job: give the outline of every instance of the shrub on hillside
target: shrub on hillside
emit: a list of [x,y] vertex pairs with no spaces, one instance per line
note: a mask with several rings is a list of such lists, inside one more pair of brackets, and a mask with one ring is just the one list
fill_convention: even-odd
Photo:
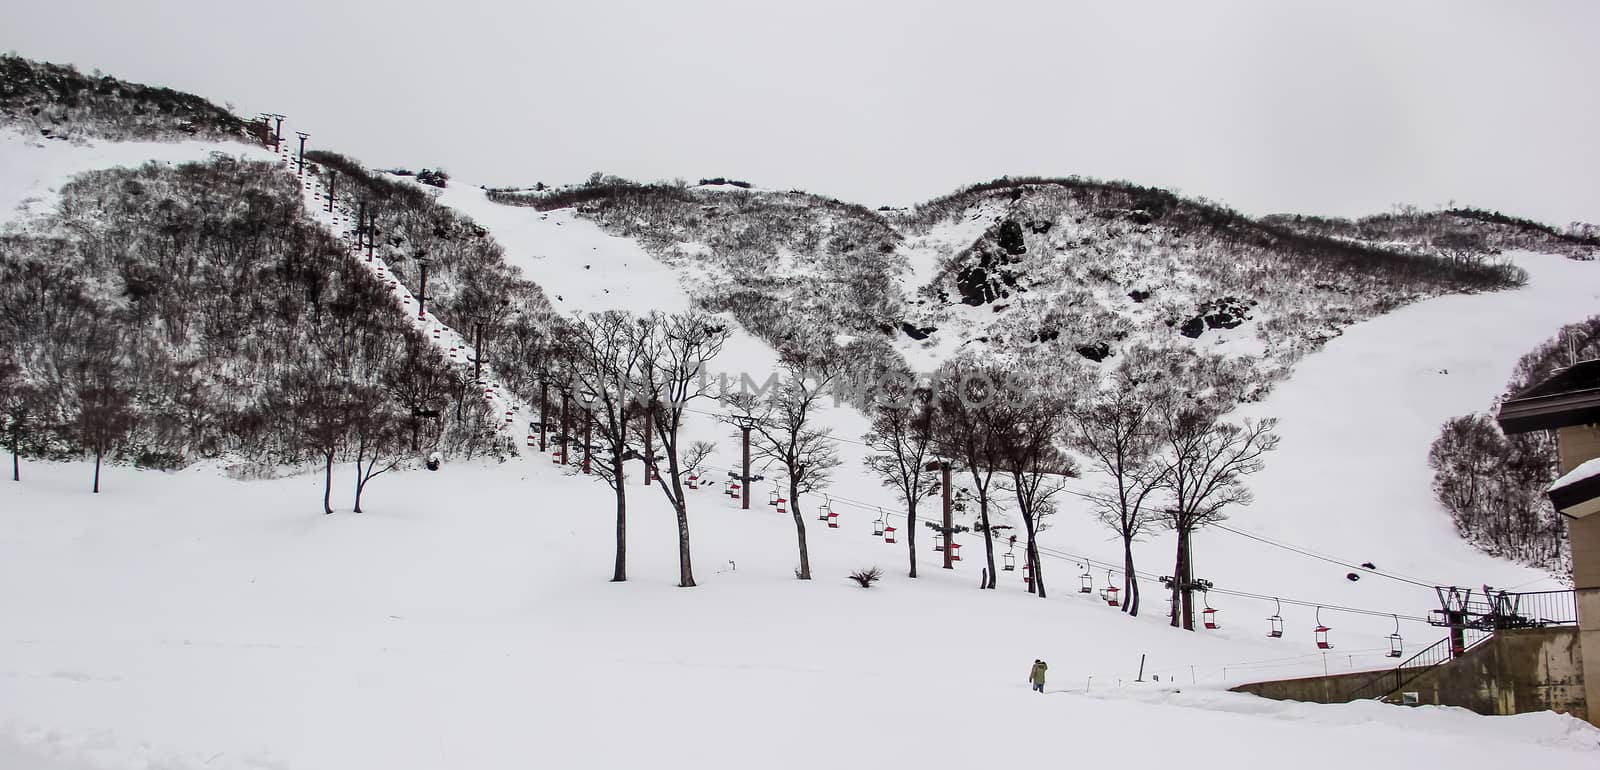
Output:
[[850,574],[849,578],[854,581],[863,588],[870,588],[872,584],[881,579],[882,573],[881,568],[875,567],[864,569],[858,569]]
[[0,125],[18,125],[52,138],[90,137],[114,140],[200,138],[264,141],[259,123],[250,123],[198,96],[159,87],[147,86],[98,75],[85,75],[73,67],[37,62],[11,55],[0,55]]
[[[1433,486],[1437,499],[1450,513],[1461,535],[1487,552],[1558,572],[1562,571],[1570,558],[1564,523],[1544,494],[1556,477],[1560,457],[1554,431],[1505,435],[1488,415],[1476,414],[1453,418],[1445,424],[1430,450],[1429,463],[1434,472]],[[1519,360],[1504,394],[1508,396],[1534,385],[1556,369],[1576,361],[1600,357],[1600,315],[1566,327]]]
[[455,406],[440,419],[408,426],[421,441],[463,451],[481,445],[477,430],[481,402],[399,310],[386,287],[351,252],[306,215],[295,179],[270,165],[219,158],[211,162],[112,169],[83,173],[62,187],[57,208],[3,235],[0,253],[0,333],[34,393],[27,423],[52,446],[71,451],[84,445],[78,417],[87,394],[115,387],[127,418],[112,453],[148,465],[167,468],[192,459],[230,454],[263,463],[296,462],[307,457],[291,414],[260,407],[271,402],[288,372],[307,371],[383,392],[397,401],[419,383],[438,381],[433,407]]

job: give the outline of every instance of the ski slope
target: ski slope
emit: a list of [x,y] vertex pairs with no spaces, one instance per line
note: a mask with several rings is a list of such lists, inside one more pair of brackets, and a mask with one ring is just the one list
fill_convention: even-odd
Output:
[[[694,493],[690,514],[698,588],[676,589],[676,523],[658,491],[635,481],[630,499],[629,582],[609,583],[615,522],[609,488],[533,452],[504,463],[459,463],[380,477],[363,496],[367,514],[321,515],[319,476],[240,482],[205,464],[172,474],[107,467],[94,497],[86,463],[25,463],[23,484],[0,483],[0,768],[30,770],[99,768],[262,769],[613,767],[962,767],[995,763],[1340,768],[1381,765],[1594,767],[1600,759],[1600,730],[1552,713],[1486,719],[1457,709],[1279,703],[1224,691],[1238,681],[1377,666],[1389,619],[1333,615],[1337,650],[1320,655],[1309,641],[1310,608],[1286,605],[1287,638],[1264,639],[1265,606],[1225,604],[1223,630],[1190,634],[1165,627],[1158,587],[1146,582],[1146,616],[1134,620],[1075,590],[1077,563],[1046,560],[1051,599],[1028,596],[1015,573],[1004,573],[1000,591],[977,592],[982,547],[968,534],[965,561],[945,572],[922,536],[921,579],[904,577],[905,548],[871,536],[877,505],[894,511],[890,494],[860,470],[861,446],[848,442],[833,491],[840,529],[808,519],[815,581],[794,581],[794,524],[767,505],[761,483],[747,512],[712,487]],[[1232,521],[1240,528],[1411,575],[1510,585],[1540,576],[1488,558],[1455,541],[1418,468],[1442,419],[1488,404],[1521,352],[1594,306],[1594,266],[1525,255],[1533,281],[1520,291],[1429,300],[1357,326],[1312,356],[1255,411],[1283,418],[1284,445],[1253,484],[1261,500]],[[475,188],[454,186],[440,198],[490,229],[520,269],[572,309],[683,309],[688,300],[671,269],[567,213],[492,207]],[[1231,536],[1204,534],[1196,545],[1201,573],[1225,587],[1346,605],[1423,612],[1431,599],[1415,586],[1371,577],[1349,584],[1342,568]],[[1042,539],[1055,549],[1118,562],[1117,546],[1068,504]],[[737,330],[717,368],[763,380],[775,358],[761,342]],[[690,433],[719,441],[718,469],[736,458],[727,428],[699,415]],[[1171,543],[1158,537],[1140,548],[1141,568],[1166,573]],[[859,438],[865,420],[843,407],[827,413],[840,438]],[[1031,660],[1051,663],[1047,695],[1032,694],[1023,680]],[[881,565],[886,577],[869,591],[844,580],[849,570]],[[54,164],[64,170],[138,161],[134,152]],[[1432,642],[1426,626],[1408,625],[1411,644]],[[36,191],[60,184],[66,171],[30,183]],[[348,496],[353,473],[341,467],[334,483]]]

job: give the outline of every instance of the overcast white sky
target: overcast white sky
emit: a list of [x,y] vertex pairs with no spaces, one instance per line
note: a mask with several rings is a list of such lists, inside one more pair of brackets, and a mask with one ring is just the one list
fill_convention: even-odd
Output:
[[282,0],[254,3],[219,0],[0,0],[0,49],[198,93],[246,112],[282,111],[318,145],[379,165],[444,166],[459,180],[496,185],[576,181],[597,170],[645,180],[727,175],[775,188],[801,188],[871,205],[911,203],[1004,174],[1093,175],[1169,187],[1259,213],[1294,211],[1359,216],[1405,201],[1429,207],[1455,200],[1565,224],[1573,220],[1600,221],[1600,2],[1227,2],[782,2],[485,2],[481,0]]

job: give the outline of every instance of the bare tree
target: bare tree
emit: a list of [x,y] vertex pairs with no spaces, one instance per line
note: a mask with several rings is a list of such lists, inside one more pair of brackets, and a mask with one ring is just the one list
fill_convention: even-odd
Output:
[[1158,439],[1154,401],[1149,393],[1143,392],[1125,367],[1119,367],[1110,384],[1089,397],[1079,400],[1065,411],[1072,427],[1069,436],[1070,444],[1088,459],[1092,467],[1108,477],[1109,483],[1087,494],[1100,522],[1115,531],[1122,543],[1124,560],[1124,584],[1122,610],[1136,617],[1139,611],[1140,597],[1132,545],[1155,528],[1159,521],[1146,506],[1164,482],[1166,467],[1155,461]]
[[21,366],[11,359],[0,360],[0,419],[4,419],[6,438],[13,457],[13,481],[20,481],[20,451],[22,438],[28,432],[28,419],[33,409],[36,393],[33,387],[26,381]]
[[994,457],[997,467],[1007,474],[1007,485],[1015,496],[1027,535],[1026,556],[1031,572],[1029,590],[1046,599],[1046,586],[1038,553],[1037,534],[1043,527],[1043,519],[1054,512],[1054,498],[1064,487],[1065,478],[1078,475],[1072,459],[1057,447],[1066,399],[1036,382],[1035,387],[1029,394],[1012,394],[989,410],[994,439]]
[[680,434],[684,416],[695,399],[710,397],[710,387],[705,368],[721,351],[729,333],[725,324],[714,316],[699,310],[673,315],[651,314],[647,321],[651,333],[646,357],[649,362],[644,380],[644,398],[651,411],[652,423],[668,466],[668,473],[657,475],[657,485],[675,511],[678,524],[680,587],[694,587],[686,498],[682,476],[702,462],[710,450],[699,444],[684,448]]
[[[970,477],[979,510],[980,526],[983,530],[988,574],[984,588],[994,589],[997,581],[990,510],[993,502],[992,487],[997,467],[996,454],[1000,445],[996,430],[996,412],[1005,396],[1003,384],[1010,380],[1005,371],[997,367],[979,365],[967,359],[954,359],[939,370],[934,403],[936,411],[934,438],[935,454],[964,468]],[[947,546],[950,533],[944,533]]]
[[288,373],[269,401],[270,408],[292,420],[294,441],[299,448],[314,451],[323,459],[325,472],[324,513],[331,514],[331,476],[335,459],[349,437],[349,427],[354,411],[347,395],[351,385],[325,377],[319,372],[304,367]]
[[1182,395],[1174,395],[1158,411],[1165,474],[1162,483],[1172,496],[1172,506],[1165,511],[1168,526],[1177,533],[1176,562],[1172,579],[1171,625],[1193,631],[1193,596],[1194,584],[1191,536],[1195,530],[1226,518],[1226,507],[1251,503],[1252,495],[1243,479],[1264,468],[1264,454],[1275,449],[1280,438],[1272,432],[1277,420],[1270,418],[1238,425],[1222,422],[1216,409]]
[[[430,419],[436,427],[443,424],[442,409],[454,396],[458,396],[459,385],[450,368],[441,362],[436,349],[419,335],[409,334],[405,336],[405,349],[392,357],[382,376],[382,381],[389,398],[403,408],[405,413],[401,416],[409,433],[411,451],[421,451],[421,427]],[[430,437],[430,443],[439,438],[436,434]]]
[[375,477],[398,467],[408,442],[408,427],[406,418],[383,398],[383,391],[375,387],[358,387],[354,393],[348,420],[349,435],[347,439],[349,446],[355,450],[355,463],[357,475],[353,512],[362,513],[362,496],[367,486]]
[[115,381],[113,376],[102,373],[78,390],[79,405],[77,424],[79,437],[85,447],[91,450],[95,457],[93,492],[100,492],[100,472],[103,456],[109,452],[127,435],[134,422],[130,391]]
[[906,534],[910,578],[917,578],[916,531],[919,501],[933,493],[937,482],[925,469],[933,450],[933,409],[931,391],[908,384],[891,384],[875,396],[871,431],[862,439],[875,453],[867,458],[868,467],[878,475],[884,485],[895,489],[906,508],[907,520]]
[[733,394],[723,400],[734,410],[734,421],[743,419],[757,435],[756,454],[777,464],[787,475],[789,509],[795,523],[800,563],[798,577],[802,580],[811,580],[805,522],[802,510],[802,494],[827,487],[832,470],[839,465],[838,444],[830,429],[816,426],[816,418],[832,383],[838,374],[837,368],[790,350],[781,357],[781,380],[771,397],[763,400],[752,394]]
[[569,325],[571,374],[580,397],[589,403],[588,414],[608,454],[599,465],[599,474],[614,490],[616,510],[616,543],[613,582],[626,581],[627,505],[625,461],[639,454],[628,444],[628,424],[636,414],[644,414],[645,404],[639,397],[648,379],[650,343],[652,334],[651,319],[635,317],[625,312],[613,310],[579,317]]

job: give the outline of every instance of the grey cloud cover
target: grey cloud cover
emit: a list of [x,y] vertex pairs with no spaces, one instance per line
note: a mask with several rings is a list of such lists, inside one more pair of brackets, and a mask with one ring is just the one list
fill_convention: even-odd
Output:
[[1600,4],[1584,2],[1092,3],[1046,2],[441,2],[333,0],[254,4],[200,1],[0,0],[0,49],[195,92],[248,112],[281,111],[313,135],[313,144],[355,154],[370,163],[446,167],[459,179],[492,184],[576,181],[597,170],[643,179],[728,175],[776,188],[801,188],[871,205],[912,203],[1004,174],[1093,175],[1169,187],[1257,213],[1284,211],[1360,216],[1397,204],[1469,203],[1553,222],[1600,221],[1600,157],[1597,136]]

